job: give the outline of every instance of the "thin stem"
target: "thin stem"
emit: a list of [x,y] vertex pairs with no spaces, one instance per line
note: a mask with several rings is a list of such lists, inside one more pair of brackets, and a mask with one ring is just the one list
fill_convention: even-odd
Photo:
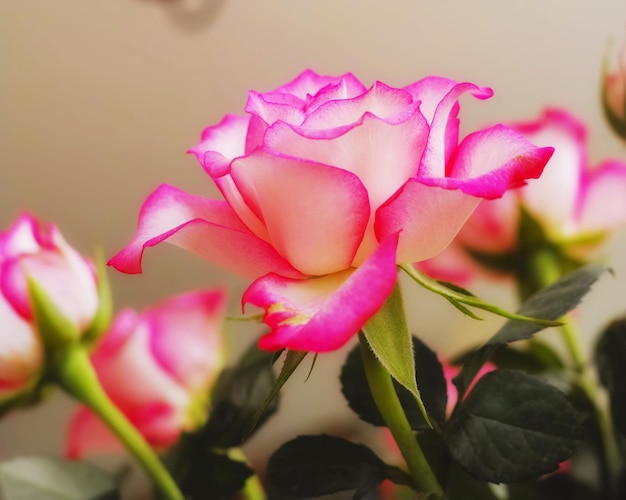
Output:
[[138,431],[126,418],[123,414],[111,401],[102,388],[85,349],[79,345],[75,345],[63,350],[62,358],[57,360],[57,374],[60,385],[74,397],[89,407],[101,420],[121,441],[129,452],[133,455],[167,500],[183,500],[184,496],[157,456]]
[[[571,359],[573,367],[577,375],[576,383],[585,394],[593,406],[602,441],[602,447],[604,451],[605,459],[610,474],[615,478],[617,464],[619,463],[619,452],[617,448],[610,416],[599,400],[599,389],[596,378],[588,363],[581,341],[581,336],[577,326],[577,322],[573,314],[568,314],[564,323],[559,329],[564,344]],[[531,272],[531,282],[536,286],[548,286],[560,278],[561,272],[553,252],[547,251],[537,251],[533,257],[530,268]],[[526,294],[538,291],[526,287]]]
[[383,418],[390,430],[409,468],[415,487],[418,491],[427,493],[434,498],[443,498],[443,491],[432,471],[410,426],[395,390],[391,376],[379,361],[371,350],[364,335],[360,333],[359,338],[366,375],[373,398]]
[[[258,475],[252,474],[246,481],[243,488],[239,493],[242,500],[266,500],[266,495]],[[232,448],[227,451],[229,458],[243,462],[246,462],[246,458],[243,452],[238,448]]]

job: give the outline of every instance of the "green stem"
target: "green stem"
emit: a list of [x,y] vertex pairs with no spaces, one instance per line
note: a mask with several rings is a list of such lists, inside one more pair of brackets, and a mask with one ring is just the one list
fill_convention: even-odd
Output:
[[[239,493],[242,500],[266,500],[266,494],[260,481],[258,475],[254,474],[246,480],[243,489]],[[227,453],[229,458],[246,463],[246,458],[243,452],[238,448],[230,448]]]
[[133,455],[167,500],[183,500],[184,496],[157,456],[138,431],[126,418],[123,414],[110,400],[102,388],[85,349],[76,343],[63,350],[61,358],[57,360],[56,371],[60,385],[75,398],[89,407],[101,420],[121,441],[129,452]]
[[366,375],[373,398],[383,418],[391,432],[407,464],[417,490],[426,493],[435,498],[443,498],[443,491],[432,471],[409,423],[396,393],[391,376],[378,360],[370,348],[364,335],[360,333],[359,338]]
[[[600,402],[598,382],[586,358],[576,320],[573,315],[569,314],[564,323],[559,329],[564,344],[571,359],[573,368],[577,375],[576,383],[585,394],[593,406],[602,441],[605,462],[612,477],[616,477],[617,471],[616,467],[620,460],[611,420],[609,414]],[[535,292],[539,287],[551,285],[561,277],[561,272],[554,252],[548,251],[537,251],[533,257],[530,267],[531,282],[534,286],[523,288],[527,293],[520,295],[523,300],[525,295],[529,295]]]

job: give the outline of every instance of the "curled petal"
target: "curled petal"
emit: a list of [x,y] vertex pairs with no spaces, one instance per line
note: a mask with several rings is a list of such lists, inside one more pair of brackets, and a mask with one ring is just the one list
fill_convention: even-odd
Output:
[[262,239],[266,238],[267,234],[262,224],[251,211],[239,193],[230,176],[230,166],[233,159],[242,156],[250,149],[259,145],[265,129],[267,125],[256,117],[240,116],[228,114],[218,125],[206,128],[203,132],[201,142],[187,152],[194,154],[206,172],[213,180],[231,207],[248,228]]
[[361,329],[368,320],[378,311],[392,291],[397,277],[395,252],[399,235],[394,234],[382,241],[378,249],[356,270],[351,269],[319,278],[304,280],[293,280],[270,274],[255,281],[245,292],[242,301],[265,309],[265,321],[273,330],[259,340],[259,348],[267,350],[289,349],[316,352],[332,351],[339,348]]
[[398,263],[418,262],[433,257],[446,248],[479,203],[480,199],[466,194],[459,190],[449,190],[422,184],[419,179],[410,179],[391,199],[380,207],[376,214],[375,229],[379,241],[401,230],[397,254]]
[[419,176],[419,181],[424,184],[443,187],[447,189],[458,189],[468,194],[488,199],[499,198],[506,190],[524,185],[527,179],[539,177],[555,149],[549,147],[539,148],[511,129],[503,125],[496,126],[468,135],[459,146],[448,177]]
[[322,275],[348,268],[362,239],[369,216],[369,206],[367,192],[360,180],[352,173],[333,167],[299,159],[276,156],[263,151],[258,151],[247,157],[236,160],[232,167],[232,175],[242,195],[264,223],[273,247],[297,269],[306,275]]
[[407,88],[415,98],[422,101],[421,109],[431,126],[428,143],[424,152],[420,167],[420,175],[431,176],[443,176],[447,165],[453,152],[457,145],[459,134],[459,121],[457,117],[459,108],[458,100],[462,94],[469,92],[478,99],[486,99],[492,96],[493,92],[490,88],[478,86],[469,82],[457,83],[448,79],[436,77],[428,77]]
[[251,117],[227,114],[218,125],[208,127],[202,132],[201,142],[187,151],[193,153],[206,171],[212,178],[219,177],[227,173],[231,161],[235,158],[245,154],[246,135]]
[[414,113],[417,106],[413,106],[413,101],[409,93],[401,89],[392,88],[380,82],[376,82],[369,91],[354,98],[328,101],[316,109],[313,113],[309,114],[302,125],[303,129],[318,130],[330,130],[350,125],[360,120],[367,112],[390,123],[398,123],[406,120],[409,115]]
[[210,261],[243,276],[255,278],[268,272],[276,272],[285,276],[298,277],[303,276],[297,271],[267,243],[251,233],[235,214],[226,202],[213,200],[191,195],[168,185],[161,185],[145,201],[140,213],[137,232],[129,244],[109,261],[110,265],[123,272],[130,273],[138,273],[142,271],[141,262],[144,249],[165,241],[186,249]]

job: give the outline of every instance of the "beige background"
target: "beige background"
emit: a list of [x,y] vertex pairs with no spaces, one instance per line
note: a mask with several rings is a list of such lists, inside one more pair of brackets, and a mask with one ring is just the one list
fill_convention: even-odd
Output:
[[[102,245],[108,257],[123,246],[134,232],[139,205],[157,184],[167,182],[201,195],[215,193],[193,158],[184,154],[196,141],[204,126],[217,123],[226,112],[241,112],[249,89],[268,90],[291,79],[307,66],[330,75],[352,71],[368,85],[377,79],[401,87],[431,73],[494,87],[495,97],[485,103],[463,101],[462,124],[467,128],[503,121],[535,118],[545,104],[567,107],[590,124],[590,151],[594,161],[608,155],[626,158],[626,150],[603,123],[598,98],[601,64],[610,40],[621,41],[626,20],[626,2],[615,0],[390,0],[386,1],[346,0],[0,0],[0,228],[6,228],[23,209],[58,224],[70,243],[87,253]],[[290,382],[282,413],[247,449],[254,462],[261,462],[265,447],[273,448],[295,434],[338,425],[351,430],[354,418],[341,399],[334,380],[344,352],[321,356],[311,380],[303,384],[305,370]],[[147,253],[144,276],[129,277],[110,272],[117,306],[142,306],[176,292],[228,282],[234,310],[246,283],[184,252],[165,246]],[[11,415],[0,426],[0,458],[22,453],[60,450],[69,403],[57,395],[44,407]],[[420,291],[411,290],[409,305],[412,327],[437,348],[449,353],[492,330],[462,317],[447,304]],[[580,314],[589,338],[606,317],[625,308],[622,290],[626,281],[623,237],[610,248],[609,257],[617,271],[617,279],[604,278]],[[228,333],[235,355],[260,330],[231,322]],[[496,289],[485,288],[483,292],[506,304]]]

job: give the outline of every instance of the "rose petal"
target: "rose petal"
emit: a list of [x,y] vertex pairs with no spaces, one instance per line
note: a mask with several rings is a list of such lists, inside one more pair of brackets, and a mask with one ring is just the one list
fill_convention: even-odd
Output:
[[213,177],[220,177],[228,172],[228,166],[233,159],[245,154],[246,136],[250,120],[249,116],[242,116],[227,114],[218,125],[205,128],[202,134],[201,142],[187,151],[193,153],[209,175]]
[[349,267],[363,235],[369,216],[369,207],[367,192],[357,177],[352,173],[325,165],[293,158],[281,157],[262,151],[258,151],[245,158],[237,159],[232,166],[232,176],[247,203],[264,223],[273,247],[301,272],[310,275],[322,275],[332,273]]
[[520,191],[525,207],[540,220],[546,221],[550,227],[571,230],[575,215],[582,201],[579,189],[583,172],[587,170],[586,131],[584,124],[568,113],[555,109],[547,109],[539,120],[531,122],[514,124],[513,128],[524,135],[529,141],[539,146],[553,146],[555,151],[540,179]]
[[[230,206],[249,229],[262,239],[266,239],[267,234],[262,224],[245,203],[233,182],[230,176],[230,164],[234,158],[244,155],[249,149],[260,145],[261,140],[256,136],[262,136],[267,125],[256,120],[236,115],[226,115],[224,119],[216,126],[206,128],[203,132],[201,142],[187,152],[194,154],[206,172],[213,180]],[[259,144],[252,144],[253,140]]]
[[[120,453],[124,452],[124,447],[116,436],[87,408],[81,406],[76,410],[69,423],[66,441],[66,457],[73,459],[79,459],[87,455],[100,454]],[[142,413],[125,415],[139,431],[150,445],[156,448],[162,448],[174,444],[180,436],[180,429],[173,425],[171,421],[171,411],[163,405],[158,404],[144,407]]]
[[195,393],[211,386],[223,363],[223,349],[221,332],[226,308],[226,296],[223,290],[206,292],[193,292],[180,295],[152,307],[142,313],[142,318],[149,323],[152,333],[150,341],[151,353],[163,369],[190,392]]
[[390,123],[367,113],[348,130],[322,137],[313,136],[304,128],[295,128],[283,123],[278,123],[269,128],[265,137],[264,148],[271,152],[297,157],[337,167],[355,174],[367,189],[371,208],[374,210],[397,190],[407,179],[416,175],[420,158],[427,139],[428,127],[420,113],[417,111],[400,123]]
[[451,241],[479,203],[480,199],[466,194],[459,190],[448,190],[422,184],[419,179],[410,179],[392,198],[377,210],[374,229],[379,240],[401,231],[397,255],[397,263],[417,262],[433,257],[443,250]]
[[588,172],[583,179],[581,188],[583,201],[579,215],[579,231],[589,231],[608,230],[626,223],[626,164],[617,160],[608,160],[595,169]]
[[212,262],[243,276],[255,278],[268,272],[276,272],[285,276],[298,277],[303,275],[297,271],[267,243],[250,232],[240,221],[226,202],[213,200],[191,195],[168,185],[162,185],[147,198],[141,210],[137,232],[128,246],[121,251],[109,261],[110,265],[123,272],[130,273],[140,273],[142,256],[145,248],[153,246],[165,241],[186,249]]
[[[486,99],[492,96],[493,92],[490,88],[478,86],[468,82],[456,83],[451,80],[437,77],[431,77],[418,82],[408,89],[416,99],[422,100],[422,112],[427,118],[432,115],[430,136],[420,166],[420,175],[442,177],[445,173],[447,165],[458,143],[459,129],[459,122],[457,118],[459,107],[458,100],[463,93],[469,92],[478,99]],[[432,110],[434,102],[437,102],[434,112]]]
[[253,283],[244,294],[242,302],[256,305],[265,309],[265,321],[273,329],[259,340],[259,348],[267,350],[291,349],[318,352],[332,351],[339,348],[361,329],[366,322],[379,310],[393,289],[397,277],[395,253],[397,242],[397,233],[384,240],[376,251],[356,270],[349,270],[315,279],[301,280],[286,279],[273,274],[262,277]]
[[43,351],[40,340],[32,325],[24,320],[0,294],[0,323],[4,332],[0,337],[0,391],[3,392],[15,389],[25,384],[41,369],[43,360]]
[[417,105],[413,106],[413,100],[410,94],[403,90],[390,87],[380,82],[376,82],[367,92],[353,98],[329,101],[320,106],[306,118],[301,127],[310,130],[330,130],[350,125],[360,120],[367,112],[390,123],[398,123],[406,120],[408,116],[414,114]]
[[471,195],[489,199],[500,197],[506,190],[524,185],[526,179],[539,177],[554,150],[550,147],[539,149],[513,130],[503,125],[496,126],[476,132],[467,136],[459,146],[448,177],[439,177],[419,176],[420,183],[452,189],[458,189]]

